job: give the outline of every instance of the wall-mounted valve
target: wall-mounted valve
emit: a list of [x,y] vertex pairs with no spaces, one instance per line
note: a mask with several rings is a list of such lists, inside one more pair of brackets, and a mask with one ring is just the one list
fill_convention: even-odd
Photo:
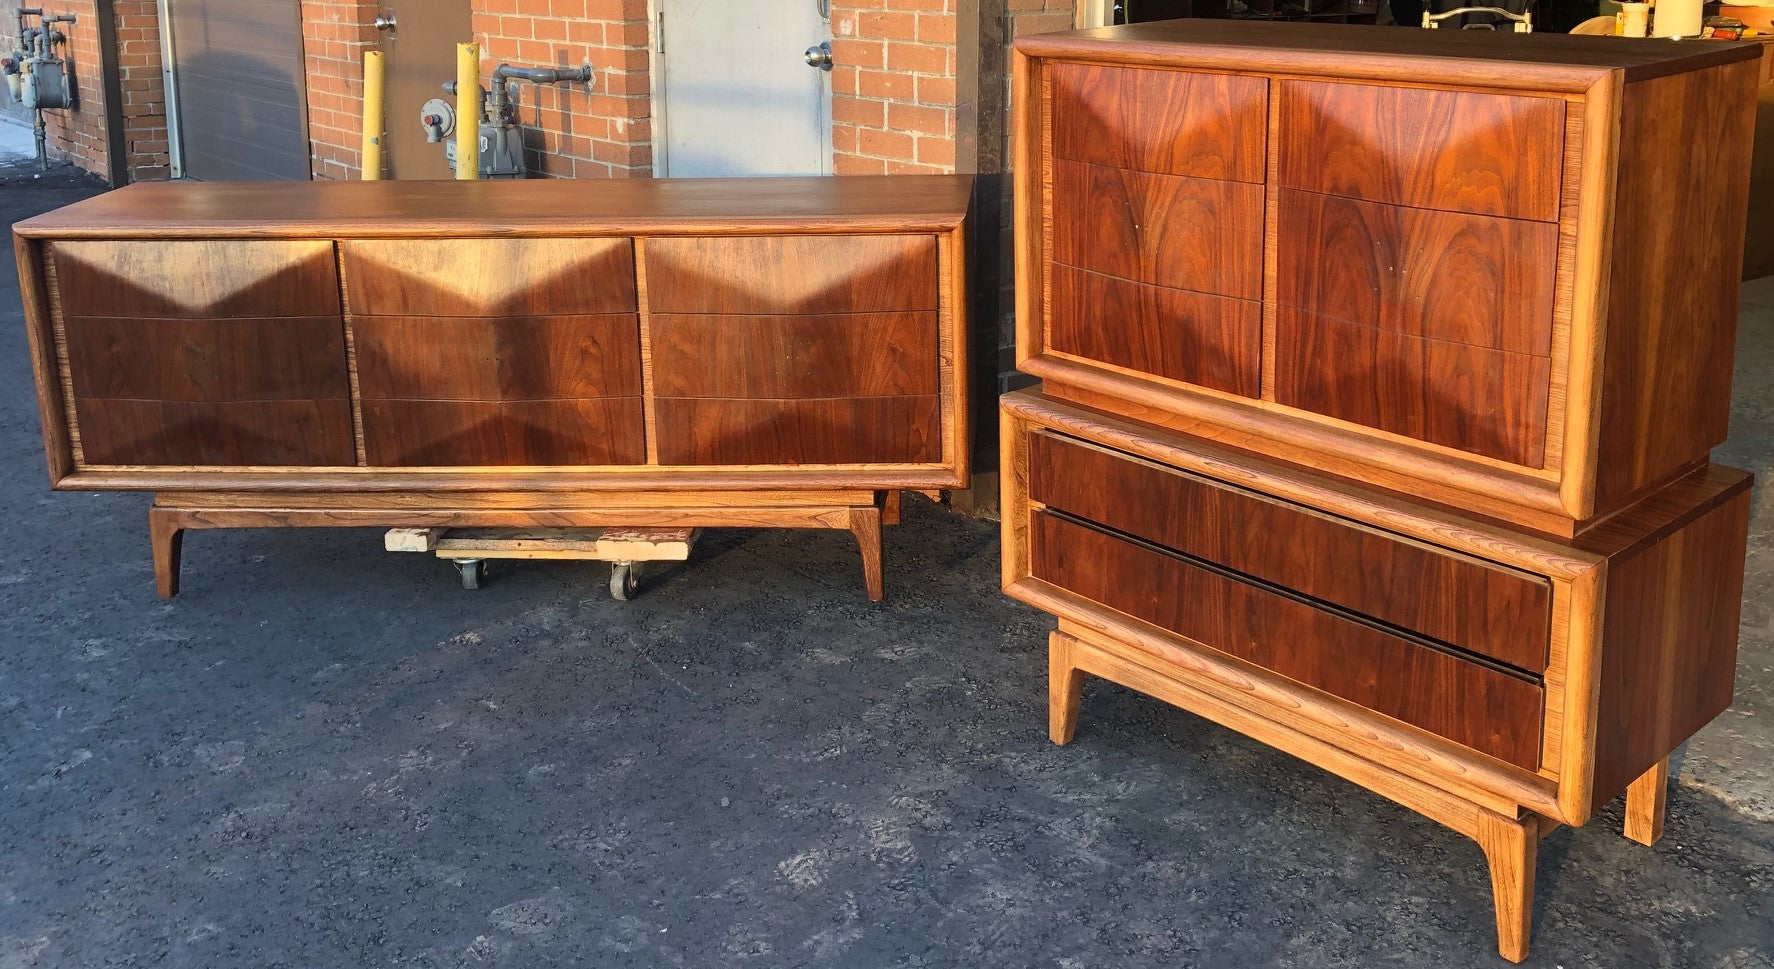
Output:
[[0,58],[0,75],[4,75],[10,99],[22,102],[23,77],[22,68],[22,58],[15,52]]
[[434,98],[424,103],[420,113],[420,122],[426,133],[428,143],[440,143],[455,133],[456,115],[454,108],[446,99]]
[[[18,49],[0,59],[0,72],[6,77],[8,93],[36,115],[34,126],[39,160],[44,169],[48,168],[45,110],[72,109],[75,104],[75,93],[66,59],[57,55],[57,48],[67,43],[67,35],[54,25],[77,23],[77,17],[72,14],[47,14],[40,8],[20,8],[16,12]],[[36,27],[29,24],[32,17],[37,19]]]

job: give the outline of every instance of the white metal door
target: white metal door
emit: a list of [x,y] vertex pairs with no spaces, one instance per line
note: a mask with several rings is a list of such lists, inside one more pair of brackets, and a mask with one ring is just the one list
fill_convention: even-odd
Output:
[[655,0],[656,76],[663,81],[655,102],[663,176],[700,177],[747,175],[814,175],[831,173],[830,73],[807,62],[806,50],[831,40],[825,0]]

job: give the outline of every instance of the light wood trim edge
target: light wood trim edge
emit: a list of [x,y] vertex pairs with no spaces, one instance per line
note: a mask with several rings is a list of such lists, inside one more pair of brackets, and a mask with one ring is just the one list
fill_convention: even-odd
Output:
[[1265,142],[1264,226],[1260,304],[1259,399],[1269,403],[1275,402],[1279,316],[1279,231],[1281,100],[1282,79],[1265,77],[1266,106]]
[[73,441],[71,404],[64,382],[50,298],[44,284],[48,261],[44,244],[15,232],[13,241],[39,414],[51,485],[58,488],[77,468],[77,457]]
[[1542,420],[1539,469],[1563,474],[1570,374],[1571,332],[1575,301],[1576,253],[1580,241],[1581,183],[1585,118],[1582,102],[1565,101],[1560,105],[1563,122],[1555,228],[1552,301],[1549,318],[1549,355],[1547,395]]
[[1122,39],[1112,43],[1091,35],[1058,33],[1016,38],[1014,53],[1033,59],[1053,58],[1076,62],[1267,75],[1329,80],[1394,81],[1422,87],[1424,78],[1435,78],[1437,86],[1579,94],[1587,89],[1610,68],[1401,54],[1365,55],[1344,51],[1271,50],[1260,46],[1200,45],[1177,42],[1147,42]]
[[1450,512],[1430,516],[1410,513],[1395,497],[1333,480],[1319,481],[1317,473],[1276,469],[1250,470],[1248,459],[1219,442],[1190,440],[1188,449],[1163,442],[1152,430],[1108,415],[1087,412],[1027,390],[1004,395],[1000,407],[1014,420],[1077,437],[1162,464],[1396,534],[1553,579],[1573,577],[1593,568],[1599,557]]
[[335,276],[339,283],[339,298],[343,325],[355,453],[358,467],[368,467],[366,435],[364,425],[363,408],[355,333],[356,316],[351,307],[349,274],[342,244],[335,242],[333,247]]
[[634,264],[638,322],[638,343],[641,370],[643,418],[646,463],[651,466],[659,465],[657,421],[657,405],[651,321],[652,316],[645,237],[636,237],[631,240],[631,256]]
[[1001,488],[1000,511],[1002,535],[1001,586],[1006,589],[1029,574],[1028,553],[1029,546],[1030,492],[1029,426],[1008,409],[1000,407],[1000,458]]
[[1084,638],[1062,629],[1051,634],[1062,639],[1072,668],[1108,680],[1153,697],[1224,726],[1356,784],[1467,836],[1476,836],[1480,807],[1471,801],[1351,753],[1314,736],[1279,723],[1199,689],[1187,681],[1167,675],[1103,641]]
[[1572,304],[1565,402],[1564,440],[1561,458],[1560,503],[1567,515],[1582,521],[1594,516],[1600,425],[1590,416],[1599,413],[1611,268],[1612,224],[1618,164],[1618,119],[1623,82],[1616,71],[1590,86],[1584,105],[1584,152],[1573,285],[1576,293],[1591,293],[1591,298]]
[[647,527],[797,528],[852,529],[851,515],[859,508],[848,506],[781,507],[764,504],[751,507],[700,508],[696,506],[586,509],[463,509],[439,508],[405,510],[340,508],[317,509],[297,504],[281,508],[193,508],[155,504],[154,511],[174,516],[180,529],[319,527],[580,527],[616,526]]
[[1045,285],[1041,264],[1043,235],[1038,226],[1043,214],[1041,139],[1044,93],[1039,82],[1040,62],[1017,50],[1012,50],[1012,127],[1013,235],[1015,298],[1015,358],[1018,364],[1040,351]]
[[[1263,669],[1236,660],[1139,621],[1105,610],[1035,578],[1016,583],[1012,596],[1043,609],[1059,606],[1059,631],[1156,672],[1164,665],[1186,672],[1188,687],[1240,710],[1264,724],[1308,736],[1345,754],[1467,802],[1511,814],[1523,806],[1540,813],[1557,814],[1553,786],[1542,778],[1482,757],[1449,741],[1307,688]],[[1158,674],[1178,683],[1186,682],[1177,674]],[[1246,733],[1269,744],[1266,733]]]
[[490,467],[483,470],[441,469],[434,471],[376,468],[309,468],[189,469],[148,467],[84,468],[55,482],[57,490],[131,491],[261,491],[291,493],[344,492],[374,493],[395,491],[470,492],[529,491],[540,493],[645,489],[671,491],[719,489],[746,490],[861,488],[873,490],[939,490],[963,487],[967,484],[944,465],[780,466],[658,466],[635,465],[558,468]]
[[549,495],[518,491],[454,494],[440,501],[438,494],[423,491],[384,493],[222,492],[163,491],[155,493],[155,505],[196,509],[256,510],[299,508],[321,511],[424,511],[444,507],[458,511],[544,511],[696,507],[700,508],[759,507],[795,508],[811,506],[867,507],[875,504],[878,492],[871,490],[794,490],[761,492],[706,490],[677,492],[633,491]]
[[78,414],[66,327],[65,308],[60,294],[61,286],[56,263],[52,255],[46,254],[43,267],[53,342],[55,367],[59,378],[60,393],[64,404],[65,422],[76,472],[87,466]]
[[938,353],[939,405],[944,463],[956,469],[957,476],[964,481],[969,479],[971,470],[969,376],[967,347],[969,336],[966,292],[967,280],[966,245],[968,226],[964,223],[953,231],[937,237],[938,271]]
[[1565,693],[1559,773],[1559,803],[1561,819],[1575,827],[1586,823],[1593,813],[1596,737],[1603,655],[1602,634],[1605,619],[1608,561],[1604,559],[1570,582],[1571,605],[1563,681]]

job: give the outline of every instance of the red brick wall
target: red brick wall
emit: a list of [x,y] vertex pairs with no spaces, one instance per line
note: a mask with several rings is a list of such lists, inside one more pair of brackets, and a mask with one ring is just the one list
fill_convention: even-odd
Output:
[[533,175],[576,178],[646,176],[652,174],[652,138],[649,57],[649,17],[647,0],[475,0],[474,31],[483,48],[483,76],[490,82],[491,72],[503,62],[519,66],[594,67],[593,84],[564,83],[544,85],[521,83],[515,86],[518,120],[524,129],[528,167]]
[[835,174],[906,173],[940,173],[956,171],[957,119],[957,18],[955,0],[834,0],[831,11],[833,39],[833,150]]
[[[160,39],[155,0],[116,0],[117,49],[114,53],[120,77],[125,145],[129,152],[128,178],[162,179],[170,173],[160,61]],[[109,176],[109,147],[106,123],[106,90],[103,82],[96,5],[92,0],[50,0],[39,5],[52,14],[72,13],[79,18],[76,23],[55,25],[70,38],[63,52],[72,62],[77,109],[45,112],[50,154],[101,176]],[[15,4],[0,5],[0,43],[9,53],[16,45]]]
[[[57,50],[72,60],[77,111],[46,111],[49,149],[53,157],[70,160],[83,169],[101,174],[105,173],[106,150],[103,91],[97,41],[95,4],[90,0],[50,0],[39,5],[52,14],[74,13],[80,20],[72,25],[58,23],[55,27],[70,36],[69,44]],[[0,26],[6,51],[10,52],[17,47],[15,3],[0,4]]]
[[1007,0],[1007,14],[1013,25],[1012,38],[1026,34],[1041,33],[1068,30],[1073,27],[1075,3],[1071,0]]
[[[648,54],[650,27],[646,0],[475,0],[474,30],[483,45],[485,73],[502,62],[595,67],[594,85],[516,85],[519,119],[524,128],[531,172],[560,177],[644,176],[652,173],[652,127]],[[957,0],[834,0],[833,142],[836,173],[956,171],[961,123],[972,123],[959,107],[956,83],[958,32],[979,27],[958,22]],[[375,0],[301,0],[313,175],[318,178],[358,178],[363,54],[377,45]],[[125,102],[125,133],[133,178],[159,178],[169,173],[158,33],[153,0],[117,0],[119,62]],[[67,118],[52,116],[52,148],[89,170],[104,172],[106,141],[93,0],[49,0],[50,9],[72,11],[83,18],[71,31],[81,109]],[[1003,38],[1070,27],[1073,0],[980,0],[985,18],[1000,18]],[[987,100],[1004,96],[988,77],[978,91]]]
[[358,178],[361,170],[362,104],[363,93],[362,74],[363,54],[377,47],[377,32],[371,24],[379,10],[373,0],[301,0],[301,8],[312,175],[318,179],[346,180]]
[[124,140],[130,181],[164,180],[171,174],[159,21],[156,0],[115,0],[117,54],[115,59],[120,76],[123,110]]
[[[483,50],[483,84],[500,63],[578,67],[589,62],[597,73],[594,84],[515,85],[519,120],[525,131],[527,161],[532,174],[560,177],[603,177],[651,174],[651,113],[648,78],[648,17],[646,0],[474,0],[473,31]],[[379,42],[371,23],[379,9],[372,0],[302,0],[310,134],[315,178],[353,179],[361,172],[362,57]]]

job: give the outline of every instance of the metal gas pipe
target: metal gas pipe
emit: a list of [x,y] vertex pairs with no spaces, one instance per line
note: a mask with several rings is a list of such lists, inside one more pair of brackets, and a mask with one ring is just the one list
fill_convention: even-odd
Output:
[[[78,20],[74,14],[46,14],[42,8],[20,8],[16,12],[18,48],[0,59],[0,73],[5,76],[9,93],[35,115],[34,126],[38,159],[46,172],[49,166],[44,110],[62,110],[74,107],[74,92],[65,58],[56,56],[56,47],[67,42],[67,35],[54,27],[57,23],[73,24]],[[31,27],[28,20],[37,17],[37,26]]]

